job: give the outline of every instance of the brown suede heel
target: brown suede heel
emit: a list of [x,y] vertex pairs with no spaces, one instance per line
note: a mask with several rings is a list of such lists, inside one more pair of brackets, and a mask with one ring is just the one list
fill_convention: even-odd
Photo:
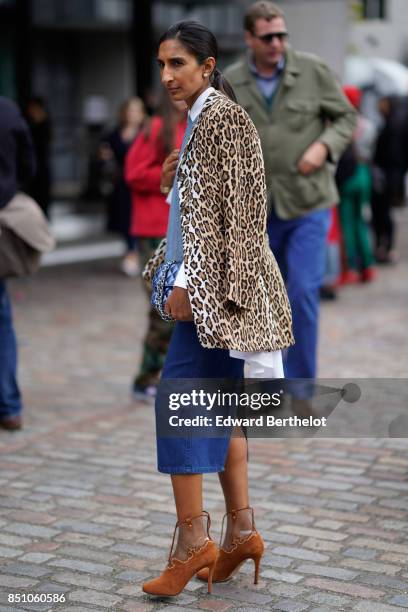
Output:
[[211,593],[212,589],[212,578],[218,553],[218,548],[214,541],[209,537],[209,531],[210,519],[208,513],[202,512],[208,517],[207,528],[207,539],[203,545],[196,548],[192,547],[188,550],[188,554],[187,559],[183,561],[171,556],[174,543],[174,538],[177,527],[184,523],[188,523],[191,519],[177,523],[174,534],[167,567],[160,576],[143,584],[143,591],[151,595],[164,597],[175,596],[179,594],[194,575],[205,567],[207,572],[208,592]]
[[[255,566],[254,584],[258,583],[260,563],[264,550],[264,543],[259,533],[255,528],[253,523],[253,531],[250,536],[244,539],[234,541],[230,550],[226,550],[220,547],[218,556],[212,578],[212,582],[223,582],[232,578],[242,564],[248,559],[253,559]],[[208,581],[208,570],[205,568],[196,574],[199,580]]]

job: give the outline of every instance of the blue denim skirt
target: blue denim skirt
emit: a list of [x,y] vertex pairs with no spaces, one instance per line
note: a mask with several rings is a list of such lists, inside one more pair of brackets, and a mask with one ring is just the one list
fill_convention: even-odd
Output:
[[[160,388],[169,383],[172,388],[177,389],[177,379],[203,379],[228,379],[241,380],[244,376],[244,361],[239,359],[231,358],[228,350],[203,348],[199,342],[194,322],[176,322],[163,370],[158,392],[160,398]],[[157,399],[155,404],[158,471],[163,473],[176,474],[187,474],[223,471],[231,434],[231,428],[222,428],[222,432],[214,436],[202,437],[192,433],[192,427],[185,429],[182,436],[173,437],[159,435],[163,430],[161,425],[164,419],[168,419],[169,411],[167,406]]]

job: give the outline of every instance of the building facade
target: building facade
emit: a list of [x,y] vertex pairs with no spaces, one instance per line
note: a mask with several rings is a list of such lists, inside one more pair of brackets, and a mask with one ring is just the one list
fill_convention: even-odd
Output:
[[349,31],[349,51],[354,54],[372,57],[379,57],[404,63],[408,66],[408,0],[352,0],[351,7],[353,18]]
[[[58,197],[79,197],[83,194],[87,180],[89,148],[91,139],[114,123],[118,107],[123,100],[136,93],[147,96],[160,87],[154,52],[160,34],[173,22],[186,18],[198,20],[214,31],[220,43],[220,63],[223,68],[245,51],[242,32],[242,18],[250,0],[0,0],[0,94],[11,96],[23,104],[30,95],[40,95],[47,100],[53,124],[52,167],[54,194]],[[294,47],[319,54],[331,65],[341,79],[347,42],[348,8],[346,0],[277,0],[286,13],[291,42]]]

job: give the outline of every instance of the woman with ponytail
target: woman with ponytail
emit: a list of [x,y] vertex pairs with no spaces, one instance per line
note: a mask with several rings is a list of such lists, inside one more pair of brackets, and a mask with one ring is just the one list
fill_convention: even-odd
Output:
[[[174,101],[185,101],[189,109],[187,128],[181,148],[177,168],[168,178],[173,181],[167,239],[162,242],[144,270],[143,277],[154,285],[161,270],[178,263],[178,269],[162,314],[176,321],[156,400],[156,425],[158,470],[171,476],[177,514],[177,521],[167,567],[160,576],[142,585],[145,592],[157,596],[177,596],[194,575],[207,582],[210,593],[212,581],[222,582],[229,579],[247,558],[255,562],[255,584],[264,547],[262,539],[255,527],[253,510],[248,501],[247,441],[241,430],[232,432],[230,427],[216,428],[216,415],[224,415],[223,406],[217,405],[208,413],[203,405],[200,412],[211,417],[198,436],[193,427],[181,428],[169,427],[169,417],[193,416],[194,400],[184,411],[184,403],[177,409],[171,403],[192,379],[192,389],[197,389],[198,379],[242,379],[245,360],[251,368],[261,368],[265,378],[283,378],[281,350],[293,343],[290,309],[284,285],[266,236],[266,193],[263,161],[258,134],[249,116],[236,102],[232,88],[216,66],[218,53],[216,38],[207,28],[195,22],[183,21],[169,28],[159,41],[158,62],[162,83]],[[202,475],[207,472],[218,473],[226,504],[226,530],[219,549],[209,535],[210,515],[202,509]]]

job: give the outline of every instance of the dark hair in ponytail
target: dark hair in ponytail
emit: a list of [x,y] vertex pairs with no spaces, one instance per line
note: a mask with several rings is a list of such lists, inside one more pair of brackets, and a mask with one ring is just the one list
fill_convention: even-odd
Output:
[[[159,45],[167,40],[176,39],[183,45],[190,54],[194,56],[200,65],[209,57],[214,57],[216,61],[218,58],[218,46],[217,41],[213,33],[207,28],[198,22],[185,20],[172,25],[162,36],[159,41]],[[233,88],[228,81],[216,67],[211,76],[210,82],[213,87],[223,93],[235,102],[237,101]]]

